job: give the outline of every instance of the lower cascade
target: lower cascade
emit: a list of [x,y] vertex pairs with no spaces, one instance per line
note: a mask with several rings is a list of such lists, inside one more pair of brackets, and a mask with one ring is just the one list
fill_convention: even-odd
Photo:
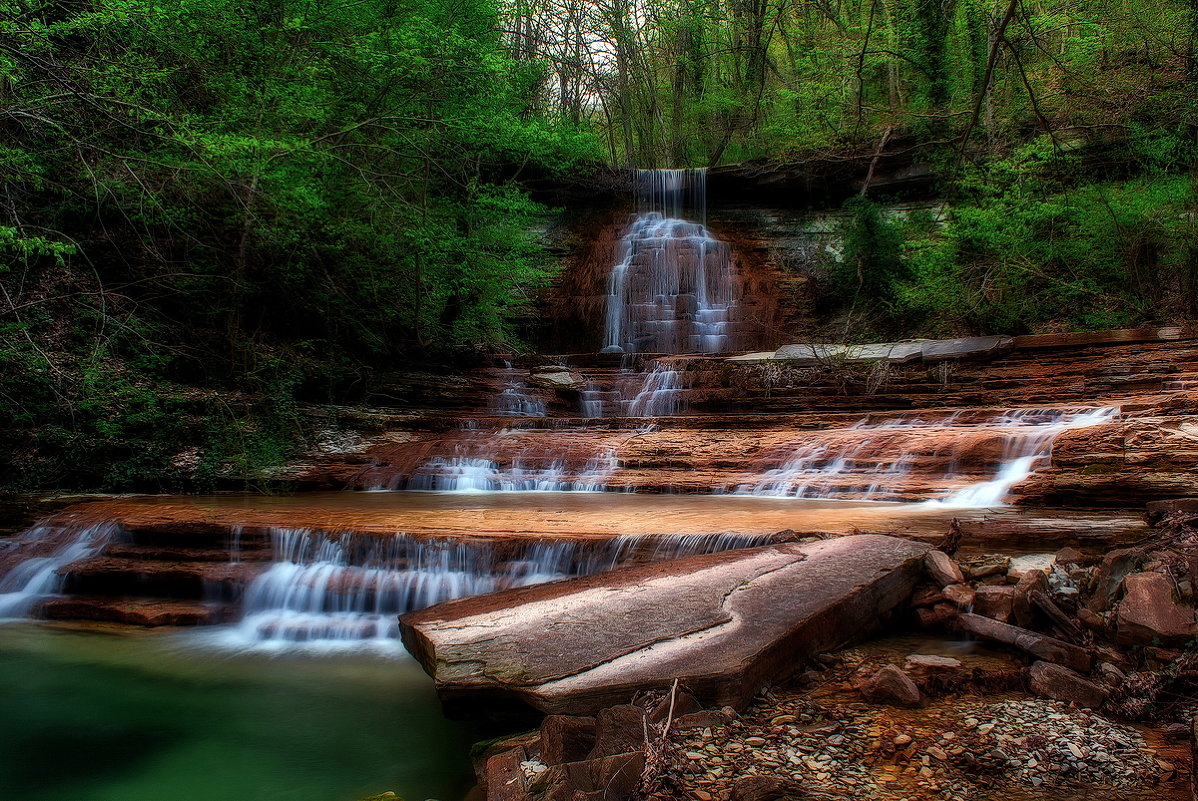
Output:
[[[239,611],[236,624],[211,627],[197,634],[199,644],[220,649],[282,651],[299,649],[325,651],[365,648],[385,652],[400,652],[397,616],[442,602],[505,589],[612,570],[620,566],[763,545],[778,540],[777,535],[690,535],[624,536],[580,542],[540,540],[511,541],[419,539],[403,534],[385,535],[352,531],[335,534],[323,530],[274,528],[269,531],[270,561],[258,566],[248,583],[212,582],[206,593],[211,604],[232,603]],[[118,524],[76,527],[35,526],[14,540],[6,564],[13,564],[0,579],[0,618],[9,620],[40,616],[44,604],[63,597],[69,587],[71,564],[103,553],[106,544],[130,539]],[[230,534],[230,564],[253,565],[242,560],[240,529]]]
[[7,546],[8,554],[0,549],[0,569],[8,567],[7,572],[0,574],[0,620],[26,617],[35,611],[41,601],[62,594],[65,582],[63,570],[73,563],[99,552],[120,530],[114,523],[103,523],[74,530],[60,527],[38,525],[2,545]]

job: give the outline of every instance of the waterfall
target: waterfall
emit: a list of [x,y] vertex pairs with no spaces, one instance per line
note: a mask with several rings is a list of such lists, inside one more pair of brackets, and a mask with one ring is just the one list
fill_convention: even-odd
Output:
[[595,419],[609,416],[609,410],[619,417],[653,417],[674,416],[686,410],[686,388],[683,381],[683,373],[655,361],[648,371],[621,370],[612,390],[604,392],[596,382],[591,382],[580,395],[580,413],[584,418]]
[[409,477],[388,488],[422,491],[455,492],[553,492],[564,491],[589,492],[605,490],[607,481],[619,467],[613,451],[603,451],[592,456],[578,469],[571,470],[566,458],[557,458],[542,467],[543,458],[530,457],[527,461],[518,457],[505,467],[496,459],[474,455],[436,456],[427,460]]
[[[731,316],[737,302],[736,277],[730,247],[705,228],[706,170],[640,170],[638,174],[638,211],[620,242],[619,257],[609,276],[602,353],[717,353],[729,349]],[[700,218],[700,223],[682,218],[689,213]]]
[[488,592],[610,570],[627,563],[660,560],[767,544],[776,540],[778,535],[625,536],[591,542],[489,542],[485,540],[418,540],[403,534],[383,536],[349,532],[336,535],[307,529],[273,529],[274,562],[245,589],[240,623],[198,635],[201,643],[229,649],[290,650],[296,648],[327,651],[360,648],[399,652],[397,616],[438,603]]
[[[866,417],[847,428],[827,430],[809,435],[778,468],[769,469],[758,483],[734,487],[735,494],[776,497],[870,501],[883,500],[908,500],[919,482],[934,484],[920,492],[927,501],[966,509],[1001,505],[1010,487],[1050,464],[1053,442],[1064,431],[1110,423],[1119,413],[1116,407],[1056,409],[1022,409],[973,420],[963,420],[960,412],[938,418],[904,417],[875,424]],[[938,468],[941,473],[914,480],[913,471],[921,463],[925,470]],[[981,465],[970,474],[960,475],[964,455],[971,455],[970,462]],[[985,451],[997,439],[1002,446],[995,457],[985,458]],[[972,449],[982,451],[983,456],[967,454]],[[953,482],[966,484],[954,489]]]
[[540,418],[546,416],[546,408],[543,402],[529,394],[527,385],[509,364],[507,368],[507,373],[504,390],[496,396],[493,403],[492,410],[497,416],[506,417],[527,417]]
[[1060,434],[1069,430],[1107,424],[1118,418],[1119,408],[1106,407],[1087,410],[1068,410],[1061,412],[1032,409],[1009,412],[998,422],[997,427],[1014,427],[1018,430],[1026,430],[1025,435],[1007,438],[1001,468],[993,479],[963,489],[938,502],[948,506],[964,508],[975,508],[1001,505],[1011,487],[1050,465],[1053,443]]
[[660,362],[655,362],[651,370],[645,373],[636,396],[622,404],[624,417],[653,417],[674,416],[684,409],[685,402],[682,375],[679,371],[665,367]]
[[[62,570],[72,563],[97,554],[121,530],[115,523],[103,523],[78,529],[48,525],[35,526],[12,540],[0,544],[14,554],[0,553],[7,558],[0,560],[0,567],[12,560],[16,563],[5,573],[0,574],[0,620],[30,617],[44,600],[61,595],[65,584]],[[31,552],[29,556],[22,558],[22,552]]]

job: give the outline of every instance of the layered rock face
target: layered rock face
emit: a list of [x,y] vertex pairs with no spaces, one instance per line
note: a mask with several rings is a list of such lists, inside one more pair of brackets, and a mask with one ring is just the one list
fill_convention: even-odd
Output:
[[896,358],[810,364],[812,349],[781,359],[771,352],[752,357],[662,357],[654,370],[644,356],[623,370],[617,357],[571,357],[572,370],[586,382],[587,390],[556,392],[520,384],[528,368],[492,370],[498,398],[528,397],[517,419],[491,404],[459,428],[458,419],[428,418],[399,445],[371,448],[308,472],[306,481],[324,487],[517,490],[556,489],[735,493],[854,500],[961,500],[961,492],[998,479],[1017,459],[1030,458],[1022,475],[1008,474],[991,504],[1008,495],[1024,504],[1124,505],[1197,492],[1196,402],[1190,365],[1198,359],[1198,339],[1182,328],[1076,335],[1017,337],[1000,347],[949,348],[940,343],[918,343],[916,348],[887,348]]
[[625,569],[615,573],[465,599],[403,616],[400,625],[405,643],[435,679],[441,697],[452,707],[499,699],[518,699],[546,713],[585,714],[623,701],[640,689],[660,688],[676,678],[708,703],[744,705],[761,687],[786,675],[811,655],[843,645],[875,629],[910,595],[929,547],[896,538],[862,535],[803,545],[779,545],[674,561],[667,565]]

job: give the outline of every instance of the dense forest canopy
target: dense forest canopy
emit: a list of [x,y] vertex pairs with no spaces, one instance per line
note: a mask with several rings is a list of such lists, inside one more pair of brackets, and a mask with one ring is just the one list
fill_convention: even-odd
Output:
[[0,485],[107,487],[213,485],[222,476],[262,475],[308,436],[296,403],[375,400],[372,375],[469,350],[511,352],[528,346],[532,304],[557,269],[537,234],[549,210],[529,197],[525,175],[577,177],[605,167],[705,166],[763,157],[783,162],[909,149],[935,168],[941,204],[897,215],[865,196],[846,208],[842,259],[808,267],[824,319],[842,337],[1036,330],[1051,325],[1097,327],[1193,316],[1198,268],[1193,166],[1198,118],[1198,3],[1193,0],[812,0],[454,0],[3,0],[0,11],[0,412],[10,423],[0,435]]
[[[930,141],[973,137],[985,144],[1022,139],[1036,129],[1065,147],[1082,131],[1166,133],[1191,145],[1195,110],[1194,80],[1198,73],[1198,3],[1190,0],[809,0],[517,0],[508,5],[506,22],[513,60],[546,66],[540,85],[540,98],[556,115],[599,132],[614,163],[641,166],[705,165],[877,139],[888,131],[915,133]],[[1156,147],[1183,147],[1169,140]]]

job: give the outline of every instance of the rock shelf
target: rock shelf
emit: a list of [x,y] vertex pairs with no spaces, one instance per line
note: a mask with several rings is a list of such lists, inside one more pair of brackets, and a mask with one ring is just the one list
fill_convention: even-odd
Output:
[[455,709],[495,699],[518,699],[545,713],[587,713],[627,699],[630,695],[680,679],[706,703],[744,705],[762,686],[785,677],[801,660],[875,631],[907,599],[920,573],[927,546],[891,537],[860,535],[807,544],[787,544],[708,555],[455,601],[403,616],[400,627],[406,646],[433,677],[443,701]]

